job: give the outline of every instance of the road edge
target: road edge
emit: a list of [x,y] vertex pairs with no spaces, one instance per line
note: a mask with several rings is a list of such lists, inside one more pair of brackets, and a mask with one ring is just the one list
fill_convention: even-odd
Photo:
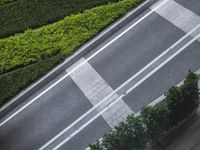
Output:
[[4,117],[9,112],[14,108],[20,104],[24,102],[25,99],[42,87],[61,73],[75,62],[93,49],[108,38],[125,25],[129,23],[132,19],[136,18],[139,14],[145,10],[158,0],[147,0],[138,6],[139,7],[134,8],[125,15],[110,25],[102,31],[89,41],[82,46],[72,55],[66,58],[65,61],[58,65],[50,71],[44,76],[23,90],[8,102],[2,106],[0,108],[0,119]]

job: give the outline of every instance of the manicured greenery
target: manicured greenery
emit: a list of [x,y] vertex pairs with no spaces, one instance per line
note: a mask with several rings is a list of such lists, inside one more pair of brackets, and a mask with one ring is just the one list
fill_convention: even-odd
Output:
[[[64,18],[66,16],[80,12],[83,12],[84,10],[92,8],[100,5],[104,5],[108,3],[109,2],[116,2],[119,0],[17,0],[17,1],[8,5],[0,5],[0,38],[7,37],[26,30],[29,28],[34,29],[32,28],[37,28],[59,20]],[[0,3],[5,4],[6,2],[10,2],[14,0],[1,0]]]
[[40,61],[36,63],[9,73],[0,76],[0,105],[4,104],[8,100],[19,92],[26,87],[31,83],[36,80],[40,77],[42,76],[54,66],[58,63],[63,59],[62,55],[57,55],[55,56],[45,60]]
[[142,109],[140,115],[136,118],[132,115],[128,117],[125,121],[121,122],[119,125],[109,132],[104,136],[102,141],[98,141],[90,146],[91,150],[141,150],[146,149],[147,144],[153,144],[157,143],[162,147],[163,142],[166,137],[168,130],[177,125],[181,121],[189,116],[194,110],[198,108],[199,104],[198,81],[198,76],[190,71],[184,83],[181,87],[171,87],[166,94],[166,98],[164,101],[160,102],[154,106],[147,106]]
[[84,43],[90,39],[105,27],[114,21],[114,20],[123,15],[129,10],[139,4],[143,0],[124,0],[117,3],[101,6],[88,10],[81,14],[72,15],[67,17],[61,21],[41,28],[36,30],[28,30],[23,34],[19,34],[15,36],[0,40],[0,73],[4,73],[11,70],[34,63],[40,60],[45,59],[54,55],[60,53],[65,57],[71,54],[79,47]]
[[[90,39],[105,27],[124,14],[132,8],[136,6],[144,0],[124,0],[117,3],[113,3],[102,6],[97,7],[79,14],[69,16],[62,20],[56,23],[49,25],[43,27],[36,30],[27,30],[24,34],[19,34],[15,36],[3,39],[0,39],[0,104],[3,104],[20,91],[26,87],[44,74],[64,58],[70,55],[79,47],[84,43]],[[48,67],[44,68],[45,64],[41,65],[44,59],[46,61]],[[54,60],[55,56],[60,56],[58,59]]]
[[11,2],[15,1],[17,0],[0,0],[0,8],[2,4],[3,5]]

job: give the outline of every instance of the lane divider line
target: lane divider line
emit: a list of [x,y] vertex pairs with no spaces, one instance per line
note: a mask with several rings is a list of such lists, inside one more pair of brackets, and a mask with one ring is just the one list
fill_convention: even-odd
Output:
[[[122,88],[128,83],[135,78],[150,66],[158,60],[167,53],[178,44],[191,34],[197,29],[200,27],[200,24],[198,25],[179,40],[176,42],[170,47],[165,51],[162,53],[147,65],[138,72],[133,76],[130,78],[115,90],[107,96],[101,101],[99,103],[89,110],[75,121],[62,131],[53,138],[43,146],[39,149],[41,150],[48,146],[49,145],[63,134],[76,124],[85,117],[93,111],[104,102],[114,94]],[[192,41],[195,41],[195,39],[194,37]]]
[[[185,45],[175,53],[162,63],[156,68],[148,74],[143,78],[136,84],[131,88],[128,90],[126,94],[130,93],[130,92],[143,82],[153,74],[167,63],[181,52],[195,41],[199,38],[200,38],[200,34],[197,35],[197,36]],[[82,126],[77,130],[69,136],[55,147],[54,146],[53,150],[57,150],[58,149],[73,137],[87,126],[103,113],[105,111],[120,100],[119,98],[122,98],[126,95],[121,95],[120,97],[115,100],[111,103],[104,109],[91,119],[85,124]]]
[[10,120],[21,112],[30,105],[37,100],[46,93],[58,84],[63,80],[68,77],[71,73],[75,71],[80,67],[86,62],[90,60],[105,49],[106,48],[117,40],[126,33],[138,24],[145,19],[150,15],[157,9],[166,3],[169,0],[165,0],[164,2],[159,5],[154,9],[153,9],[129,27],[113,39],[105,45],[92,55],[88,58],[81,64],[69,72],[64,76],[58,80],[42,92],[38,95],[23,106],[8,117],[0,123],[0,127],[7,123]]

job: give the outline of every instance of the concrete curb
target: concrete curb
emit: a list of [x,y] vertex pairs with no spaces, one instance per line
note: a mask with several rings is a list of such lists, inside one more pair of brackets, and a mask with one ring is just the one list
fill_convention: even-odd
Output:
[[71,65],[75,62],[93,49],[98,45],[104,41],[122,27],[128,23],[151,5],[158,0],[147,0],[144,2],[136,8],[129,12],[124,16],[109,26],[96,36],[77,50],[73,55],[69,57],[62,63],[53,69],[46,75],[21,92],[12,99],[7,103],[0,108],[0,119],[4,116],[15,107],[25,101],[25,99],[42,87]]

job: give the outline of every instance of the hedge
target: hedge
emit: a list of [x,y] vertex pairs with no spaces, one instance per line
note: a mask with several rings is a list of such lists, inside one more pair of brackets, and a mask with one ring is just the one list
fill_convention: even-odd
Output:
[[[117,3],[109,4],[91,9],[79,14],[69,16],[62,20],[56,23],[49,25],[43,27],[36,30],[27,30],[24,34],[19,34],[15,36],[3,39],[0,39],[0,104],[3,104],[11,98],[21,90],[28,86],[31,83],[43,75],[54,66],[64,58],[70,55],[79,47],[116,19],[123,15],[132,8],[136,6],[144,0],[124,0]],[[47,68],[44,68],[43,60],[47,60]],[[60,56],[58,59],[54,60],[55,56]]]
[[143,0],[124,0],[117,3],[97,7],[79,14],[69,16],[60,21],[50,25],[45,26],[36,30],[28,30],[23,34],[19,34],[15,36],[3,39],[0,39],[0,74],[4,73],[11,70],[34,63],[40,60],[45,59],[54,55],[60,52],[65,58],[71,54],[79,47],[84,43],[90,39],[105,27],[111,23],[116,19],[124,14],[129,10],[139,4]]
[[189,72],[184,83],[181,87],[171,87],[166,94],[166,99],[153,106],[147,106],[142,109],[140,115],[134,118],[134,115],[128,116],[126,120],[121,122],[120,124],[110,131],[104,135],[102,140],[90,145],[91,150],[145,150],[147,147],[147,145],[151,145],[151,146],[155,144],[160,145],[161,148],[164,149],[163,143],[164,144],[168,134],[169,129],[175,127],[178,123],[186,118],[192,114],[199,106],[198,79],[197,75],[189,71]]
[[59,55],[59,54],[55,56],[38,62],[34,64],[17,70],[0,76],[0,105],[4,104],[6,102],[11,98],[14,96],[23,89],[25,88],[34,81],[38,79],[40,77],[47,73],[51,68],[57,64],[63,59],[62,55]]
[[10,2],[15,1],[13,0],[1,0],[0,2],[0,34],[0,38],[8,37],[17,33],[22,32],[30,28],[32,28],[31,29],[40,27],[59,20],[64,18],[66,16],[80,12],[83,12],[84,10],[92,8],[97,6],[106,4],[109,2],[116,2],[120,0],[18,0],[15,2],[8,5],[1,5]]

